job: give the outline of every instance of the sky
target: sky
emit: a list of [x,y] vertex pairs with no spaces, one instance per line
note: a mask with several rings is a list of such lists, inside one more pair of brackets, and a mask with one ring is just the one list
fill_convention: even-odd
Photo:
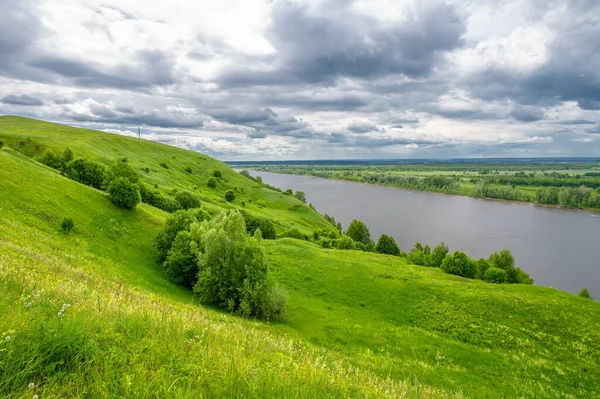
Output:
[[140,126],[143,138],[202,152],[224,160],[453,158],[587,156],[600,156],[600,0],[585,0],[196,0],[0,0],[0,115],[20,115],[132,136]]

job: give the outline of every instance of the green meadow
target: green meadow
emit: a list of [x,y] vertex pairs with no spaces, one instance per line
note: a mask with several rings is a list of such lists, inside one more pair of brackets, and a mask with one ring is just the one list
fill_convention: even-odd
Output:
[[[35,160],[48,148],[61,152],[68,146],[75,155],[106,164],[123,157],[137,170],[142,181],[170,197],[174,188],[198,194],[204,208],[212,212],[237,208],[272,220],[279,238],[292,228],[310,236],[315,229],[334,229],[321,215],[292,196],[267,188],[237,173],[223,163],[202,154],[144,140],[15,117],[0,118],[0,218],[0,397],[13,398],[121,397],[126,398],[266,398],[596,398],[600,397],[600,303],[549,288],[516,284],[496,284],[444,274],[440,269],[417,266],[400,257],[348,250],[324,249],[311,242],[289,238],[262,241],[272,277],[290,295],[286,319],[269,322],[240,317],[200,304],[191,291],[171,283],[158,263],[153,241],[170,214],[142,202],[133,210],[119,209],[110,203],[105,193],[76,182]],[[215,190],[205,184],[216,168],[223,173]],[[63,218],[73,219],[74,229],[67,234],[60,228]],[[230,203],[222,198],[227,190],[235,191],[236,199]]]

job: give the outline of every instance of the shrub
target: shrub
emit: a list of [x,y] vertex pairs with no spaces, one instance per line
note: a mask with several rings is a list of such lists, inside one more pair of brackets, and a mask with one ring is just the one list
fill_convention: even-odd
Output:
[[72,150],[68,147],[64,150],[63,155],[63,160],[64,164],[66,164],[72,161],[74,156]]
[[439,243],[433,250],[430,257],[428,259],[426,266],[435,267],[440,267],[446,255],[448,254],[449,250],[448,246],[443,242]]
[[585,287],[581,289],[578,295],[579,296],[583,298],[589,299],[593,299],[593,298],[586,287]]
[[194,291],[202,303],[217,306],[242,315],[270,319],[282,317],[286,309],[287,298],[283,292],[273,284],[269,277],[269,272],[265,255],[260,244],[260,238],[247,236],[243,217],[238,211],[228,213],[222,212],[211,221],[192,225],[191,230],[192,239],[197,245],[197,255],[199,262],[198,280],[194,287]]
[[61,223],[61,230],[66,234],[68,234],[74,227],[74,222],[72,218],[63,218],[62,222]]
[[332,242],[332,240],[328,238],[322,238],[319,240],[319,244],[320,244],[322,248],[331,248],[333,247]]
[[456,251],[452,254],[447,254],[442,263],[441,268],[445,273],[456,275],[468,278],[475,278],[475,266],[471,259],[463,252]]
[[191,225],[194,223],[203,221],[209,217],[203,209],[193,209],[191,210],[180,210],[169,216],[166,220],[164,227],[154,239],[154,245],[158,253],[158,258],[161,263],[165,261],[176,237],[179,232],[189,230]]
[[217,187],[217,181],[214,177],[210,177],[207,182],[207,186],[214,189],[215,188]]
[[127,209],[134,209],[141,200],[140,192],[137,185],[122,177],[118,177],[112,181],[108,188],[108,193],[110,201],[116,206]]
[[393,237],[388,236],[384,234],[382,234],[379,239],[376,248],[376,252],[383,254],[399,256],[400,250],[398,246]]
[[345,250],[352,250],[356,249],[356,245],[355,240],[353,240],[350,236],[344,235],[338,240],[337,247],[338,249]]
[[483,275],[483,280],[490,283],[501,284],[507,282],[508,276],[505,270],[492,266],[485,271]]
[[274,226],[270,219],[262,217],[258,217],[251,215],[247,212],[242,212],[246,226],[246,230],[249,235],[254,235],[255,231],[260,230],[263,239],[277,239],[276,231]]
[[361,242],[366,245],[370,243],[371,239],[369,230],[365,224],[361,221],[354,219],[350,224],[345,234],[354,240],[354,241]]
[[492,266],[487,259],[482,258],[476,261],[475,260],[476,274],[476,278],[483,280],[485,279],[485,274],[488,269],[492,267]]
[[294,197],[301,201],[301,202],[306,203],[306,197],[305,192],[301,191],[296,191],[294,195]]
[[283,235],[285,237],[292,238],[300,240],[305,240],[305,236],[296,228],[293,228],[289,230]]
[[105,172],[103,184],[105,188],[108,188],[116,179],[121,178],[126,180],[135,185],[139,180],[139,175],[125,160],[121,159],[111,164]]
[[228,190],[225,194],[225,197],[226,201],[231,202],[235,200],[235,194],[232,190]]
[[166,162],[163,162],[159,163],[159,165],[160,166],[166,169],[170,169],[169,168]]
[[499,268],[506,271],[507,275],[507,282],[511,283],[532,284],[533,280],[528,274],[519,268],[514,266],[514,258],[508,249],[504,249],[499,252],[492,253],[488,259],[490,264],[494,267]]
[[185,168],[185,172],[189,174],[192,174],[193,172],[192,168],[188,166]]
[[48,148],[43,153],[38,159],[42,163],[52,168],[57,169],[63,169],[64,165],[64,161],[62,157],[56,154],[52,149]]
[[199,198],[195,195],[190,192],[186,191],[179,191],[175,196],[175,200],[179,203],[182,209],[187,209],[198,208],[201,206],[201,202]]
[[219,170],[213,170],[213,176],[216,178],[220,179],[222,176],[222,172]]
[[1,139],[0,142],[0,150],[4,147],[4,143]]
[[184,230],[178,232],[168,252],[163,265],[165,272],[170,279],[176,283],[192,289],[196,282],[198,271],[198,267],[196,258],[191,248],[191,235],[188,231]]
[[293,194],[293,190],[290,188],[286,190],[282,193],[285,195],[289,195],[292,196]]
[[76,159],[68,163],[65,168],[66,174],[70,179],[74,180],[86,185],[99,189],[103,188],[104,177],[106,170],[105,166],[95,162],[79,158],[81,159]]

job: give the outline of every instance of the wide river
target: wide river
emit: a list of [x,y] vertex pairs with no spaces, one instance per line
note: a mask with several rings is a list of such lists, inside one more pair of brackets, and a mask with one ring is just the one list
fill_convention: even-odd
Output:
[[320,213],[326,213],[333,216],[346,228],[353,219],[359,219],[366,223],[374,240],[384,233],[395,238],[402,250],[409,251],[417,241],[433,246],[442,241],[446,242],[451,250],[460,249],[475,258],[486,257],[491,253],[504,248],[509,249],[515,257],[517,265],[529,273],[535,280],[535,284],[553,287],[575,293],[585,286],[596,299],[600,299],[600,214],[584,211],[555,209],[525,204],[508,203],[365,184],[302,176],[289,175],[254,171],[252,175],[262,176],[264,182],[283,189],[289,188],[306,192],[307,203],[312,203]]

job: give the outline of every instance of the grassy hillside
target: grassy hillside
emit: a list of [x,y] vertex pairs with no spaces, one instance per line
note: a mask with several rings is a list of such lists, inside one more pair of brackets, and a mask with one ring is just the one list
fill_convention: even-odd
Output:
[[[600,396],[600,330],[600,304],[548,288],[516,285],[493,285],[443,274],[440,270],[409,265],[401,258],[352,251],[324,250],[310,243],[289,239],[263,241],[273,277],[290,293],[289,318],[281,323],[266,323],[238,318],[198,305],[190,292],[168,282],[156,262],[152,241],[168,214],[142,203],[131,212],[115,208],[101,192],[67,179],[14,149],[5,147],[0,153],[0,304],[0,389],[0,397],[17,398],[38,394],[41,398],[88,397],[291,397],[530,398],[596,398]],[[310,208],[295,208],[296,199],[257,186],[223,166],[223,176],[274,207],[257,207],[256,211],[281,221],[279,226],[313,227],[322,221]],[[105,151],[93,144],[102,139],[131,162],[161,162],[137,155],[133,145],[146,155],[151,147],[173,152],[178,159],[203,161],[208,174],[219,163],[202,155],[114,135],[83,131],[84,144],[68,143],[75,153],[87,151],[101,160]],[[56,142],[26,131],[26,120],[18,119],[22,123],[18,141],[5,123],[0,130],[1,139],[17,147],[24,138],[46,146],[69,142],[56,130]],[[193,183],[194,177],[170,167],[142,179],[161,179],[164,190]],[[67,236],[58,229],[63,217],[72,217],[76,227]],[[204,187],[210,207],[229,207]],[[82,130],[58,127],[72,133]]]

